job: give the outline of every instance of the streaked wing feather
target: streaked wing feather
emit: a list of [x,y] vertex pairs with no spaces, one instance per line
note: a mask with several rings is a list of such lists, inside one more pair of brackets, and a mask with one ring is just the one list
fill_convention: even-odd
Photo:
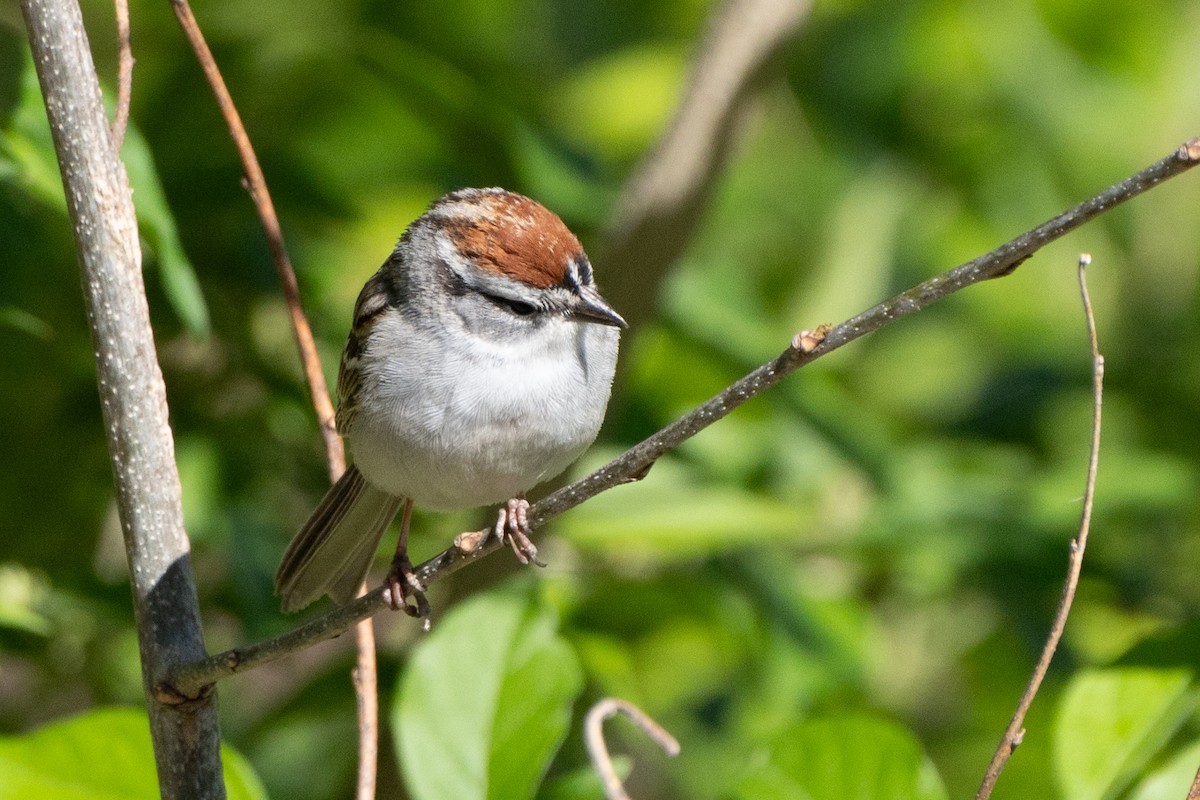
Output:
[[360,363],[374,320],[391,304],[393,291],[384,273],[387,263],[366,282],[356,302],[351,333],[348,337],[339,366],[337,389],[339,400],[336,416],[336,426],[339,433],[345,436],[352,426],[358,407],[358,394],[361,382]]

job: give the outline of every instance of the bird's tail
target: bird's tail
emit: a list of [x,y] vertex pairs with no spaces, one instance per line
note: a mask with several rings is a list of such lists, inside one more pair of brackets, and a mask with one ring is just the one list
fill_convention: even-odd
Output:
[[287,548],[275,577],[274,589],[285,612],[298,611],[326,593],[340,606],[355,597],[373,559],[382,535],[396,515],[403,500],[378,489],[366,481],[356,467],[350,466],[336,484],[330,489]]

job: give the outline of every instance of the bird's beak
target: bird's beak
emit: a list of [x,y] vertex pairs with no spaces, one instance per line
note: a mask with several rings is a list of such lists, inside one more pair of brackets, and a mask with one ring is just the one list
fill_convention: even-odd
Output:
[[570,315],[574,318],[624,329],[629,326],[626,322],[592,286],[583,286],[578,288],[577,297],[577,302],[572,305]]

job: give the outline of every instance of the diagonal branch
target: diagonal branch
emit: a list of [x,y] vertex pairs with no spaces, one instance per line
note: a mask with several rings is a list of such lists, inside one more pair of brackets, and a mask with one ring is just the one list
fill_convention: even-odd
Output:
[[[1088,221],[1200,163],[1200,138],[1192,139],[1161,160],[1134,175],[993,250],[936,276],[825,331],[799,333],[779,356],[756,369],[670,425],[636,445],[605,466],[542,499],[529,509],[530,527],[536,527],[607,489],[643,478],[658,458],[808,363],[890,323],[914,313],[972,284],[1010,274],[1036,251]],[[190,697],[218,679],[267,663],[316,642],[339,635],[356,622],[385,608],[384,590],[380,588],[275,639],[233,649],[183,667],[169,681],[174,689]],[[468,554],[451,547],[416,568],[419,579],[428,584],[501,547],[493,538]]]

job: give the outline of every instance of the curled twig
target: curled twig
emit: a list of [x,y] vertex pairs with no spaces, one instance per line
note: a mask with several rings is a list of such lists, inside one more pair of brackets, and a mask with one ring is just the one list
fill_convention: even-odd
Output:
[[604,698],[592,706],[585,719],[585,742],[589,755],[603,783],[606,800],[630,800],[615,769],[604,738],[602,723],[618,714],[623,714],[671,757],[677,756],[681,749],[678,741],[660,725],[633,704],[619,698]]
[[1080,254],[1078,265],[1079,282],[1093,362],[1093,411],[1091,444],[1081,518],[1077,534],[1070,543],[1068,571],[1059,605],[1050,631],[1037,664],[989,766],[976,796],[977,800],[986,800],[991,794],[1000,773],[1024,736],[1023,722],[1045,676],[1064,630],[1078,583],[1092,515],[1100,442],[1104,357],[1099,353],[1094,317],[1086,283],[1086,268],[1092,260],[1088,254]]
[[[811,350],[789,346],[779,356],[756,369],[687,414],[641,442],[596,471],[560,489],[530,507],[528,518],[533,529],[605,490],[644,476],[657,459],[799,368],[883,326],[922,309],[972,284],[1007,275],[1043,246],[1118,205],[1183,172],[1200,162],[1200,139],[1192,139],[1160,161],[988,253],[934,277],[835,326]],[[264,664],[319,641],[339,635],[357,621],[385,609],[384,590],[378,587],[363,597],[273,639],[233,649],[185,666],[168,680],[175,692],[191,697],[208,684],[232,674]],[[491,538],[467,555],[453,546],[420,565],[415,572],[425,586],[502,546]]]

